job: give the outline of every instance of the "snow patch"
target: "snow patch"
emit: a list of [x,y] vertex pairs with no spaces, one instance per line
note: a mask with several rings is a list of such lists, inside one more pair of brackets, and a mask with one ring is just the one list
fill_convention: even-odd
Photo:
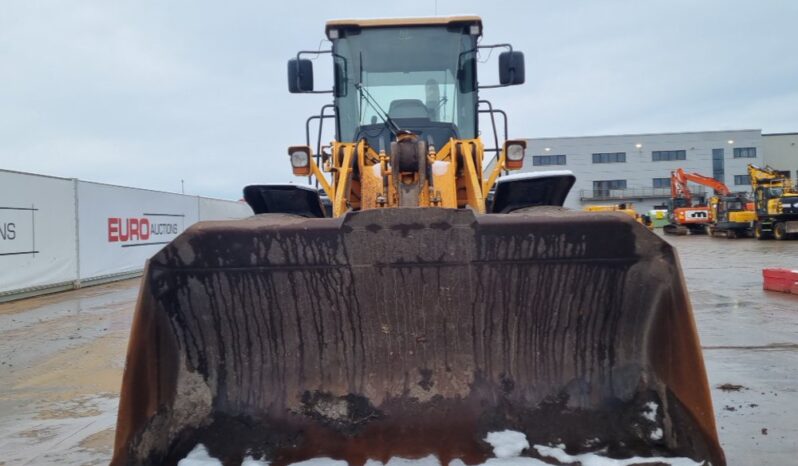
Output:
[[656,418],[658,406],[657,402],[647,402],[645,405],[646,410],[642,411],[642,416],[646,419],[652,422],[656,422]]
[[201,444],[197,444],[191,452],[183,459],[178,462],[178,466],[223,466],[219,460],[210,456],[205,446]]
[[370,459],[366,461],[365,466],[440,466],[441,464],[437,457],[433,455],[427,455],[429,456],[419,459],[409,459],[398,457],[393,457],[384,465],[382,462]]
[[555,459],[561,463],[568,464],[577,462],[583,466],[629,466],[643,464],[662,464],[674,466],[701,466],[703,463],[698,463],[688,458],[643,457],[635,457],[624,459],[615,459],[597,455],[596,453],[587,453],[576,455],[570,455],[560,448],[536,445],[533,448],[542,456]]
[[326,456],[321,458],[315,458],[295,463],[288,466],[348,466],[348,462],[341,460],[335,460]]
[[[476,466],[552,466],[549,464],[537,459],[526,457],[513,457],[511,458],[496,458],[488,459],[485,463]],[[453,466],[454,462],[450,462],[448,466]]]
[[509,430],[505,430],[500,432],[490,432],[485,439],[493,448],[494,454],[497,458],[508,458],[520,456],[522,451],[530,446],[524,433]]
[[270,462],[263,460],[257,460],[251,457],[252,456],[247,456],[241,464],[241,466],[269,466]]

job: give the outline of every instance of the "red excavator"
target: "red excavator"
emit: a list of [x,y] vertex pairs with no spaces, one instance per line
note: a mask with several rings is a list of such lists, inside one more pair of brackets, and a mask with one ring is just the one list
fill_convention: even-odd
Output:
[[663,232],[667,234],[679,235],[696,234],[705,234],[712,221],[711,216],[711,210],[704,196],[694,195],[688,187],[688,181],[704,186],[710,187],[722,196],[730,195],[730,189],[722,182],[700,174],[685,172],[681,167],[671,173],[671,199],[669,203],[669,224],[663,227]]

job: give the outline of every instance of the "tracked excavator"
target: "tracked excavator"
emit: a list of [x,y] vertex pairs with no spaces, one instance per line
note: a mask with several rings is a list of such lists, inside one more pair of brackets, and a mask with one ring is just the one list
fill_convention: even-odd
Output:
[[[750,236],[755,218],[752,204],[745,193],[734,193],[721,181],[693,172],[686,172],[681,167],[671,173],[671,197],[668,214],[670,222],[663,227],[663,232],[671,235],[705,234],[734,238]],[[707,202],[704,197],[694,196],[687,183],[690,182],[713,189],[714,193]]]
[[[510,139],[488,148],[480,137],[479,114],[493,123],[504,113],[479,98],[484,89],[524,83],[524,56],[509,45],[482,44],[483,23],[477,16],[422,19],[338,20],[325,24],[331,50],[299,53],[287,66],[291,93],[315,93],[312,56],[328,53],[334,70],[332,101],[313,121],[334,120],[336,137],[330,145],[312,150],[310,140],[288,149],[288,161],[297,177],[312,177],[320,186],[284,185],[247,186],[243,194],[257,215],[244,220],[201,222],[190,228],[148,261],[133,322],[121,394],[112,465],[174,465],[199,443],[224,465],[239,465],[248,455],[276,466],[324,456],[362,466],[366,461],[435,456],[443,466],[455,458],[474,465],[492,456],[487,433],[510,430],[522,433],[531,445],[563,445],[568,453],[596,451],[618,459],[635,455],[691,458],[698,464],[724,465],[698,335],[677,257],[671,247],[626,214],[570,211],[561,207],[575,177],[567,172],[506,174],[523,166],[526,142]],[[498,50],[498,84],[477,81],[477,62]],[[483,174],[489,155],[493,167]]]

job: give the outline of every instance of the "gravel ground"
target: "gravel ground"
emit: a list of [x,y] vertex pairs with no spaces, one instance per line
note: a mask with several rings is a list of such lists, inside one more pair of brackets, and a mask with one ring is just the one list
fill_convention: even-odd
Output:
[[[110,457],[120,381],[132,312],[138,289],[137,279],[123,282],[0,305],[0,465],[106,465]],[[730,465],[795,465],[798,447],[798,297],[761,290],[762,267],[798,267],[798,242],[759,242],[752,239],[731,240],[697,237],[665,237],[677,247],[692,300],[705,355],[721,439]]]

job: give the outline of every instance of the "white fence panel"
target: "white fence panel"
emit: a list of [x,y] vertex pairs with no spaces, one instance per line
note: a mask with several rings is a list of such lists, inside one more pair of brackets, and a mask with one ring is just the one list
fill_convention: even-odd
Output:
[[77,255],[74,180],[21,173],[0,170],[0,295],[26,290],[72,283],[77,279]]
[[183,231],[198,220],[198,204],[197,197],[78,181],[80,254],[80,280],[89,280],[139,271],[144,267],[146,260]]
[[199,197],[199,220],[224,220],[245,218],[253,215],[251,208],[244,202],[239,202]]

